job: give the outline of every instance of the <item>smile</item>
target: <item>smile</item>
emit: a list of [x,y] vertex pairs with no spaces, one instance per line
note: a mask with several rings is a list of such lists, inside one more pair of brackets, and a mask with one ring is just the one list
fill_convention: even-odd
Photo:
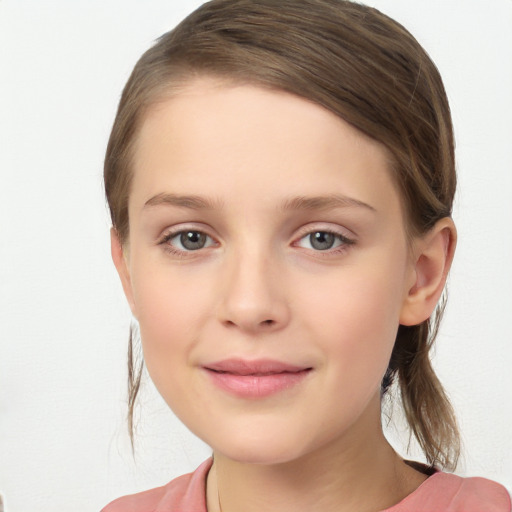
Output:
[[203,367],[214,385],[227,392],[240,398],[254,399],[266,397],[289,389],[297,385],[304,380],[311,371],[312,367],[302,367],[271,360],[263,360],[249,361],[237,359],[230,359],[206,365]]

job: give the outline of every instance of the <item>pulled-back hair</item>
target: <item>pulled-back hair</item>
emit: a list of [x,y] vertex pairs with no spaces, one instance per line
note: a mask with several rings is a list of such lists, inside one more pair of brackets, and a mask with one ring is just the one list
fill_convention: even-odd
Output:
[[[134,143],[148,108],[197,76],[220,77],[238,84],[251,84],[291,93],[317,103],[384,145],[393,156],[392,177],[400,193],[408,237],[424,234],[439,220],[450,215],[456,185],[453,134],[449,105],[439,72],[423,48],[404,27],[375,9],[345,0],[211,0],[191,14],[173,30],[163,35],[138,61],[124,89],[107,149],[104,173],[106,192],[114,228],[123,244],[127,242],[129,229],[128,204],[132,175],[131,163]],[[416,326],[400,326],[388,368],[380,389],[383,397],[393,382],[397,382],[408,424],[430,464],[454,470],[459,453],[459,435],[453,410],[431,364],[429,354],[445,306],[443,300],[431,318]],[[129,428],[133,443],[133,410],[143,364],[134,364],[132,337],[129,339]]]

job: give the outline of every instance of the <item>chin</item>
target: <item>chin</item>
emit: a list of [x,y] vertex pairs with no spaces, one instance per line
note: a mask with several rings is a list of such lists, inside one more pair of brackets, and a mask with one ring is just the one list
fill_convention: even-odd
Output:
[[254,447],[250,447],[246,450],[232,450],[218,451],[225,457],[242,464],[267,465],[271,465],[284,464],[292,461],[297,458],[296,454],[284,451],[281,449],[279,453],[272,452],[267,448],[264,450],[259,450]]
[[301,445],[299,441],[294,439],[290,436],[281,436],[271,433],[267,436],[263,435],[250,435],[252,434],[233,436],[224,440],[216,440],[210,444],[214,451],[232,460],[242,464],[272,465],[288,463],[301,457],[308,451],[306,446]]

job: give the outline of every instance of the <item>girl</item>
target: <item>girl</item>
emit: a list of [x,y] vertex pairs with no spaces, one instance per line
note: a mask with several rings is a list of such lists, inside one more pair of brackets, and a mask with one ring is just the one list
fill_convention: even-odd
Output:
[[[440,470],[454,470],[459,453],[459,436],[452,408],[430,364],[429,353],[442,312],[442,294],[455,249],[456,233],[451,214],[455,183],[452,124],[446,95],[436,68],[419,44],[403,27],[374,9],[340,0],[213,0],[198,9],[142,56],[125,87],[108,146],[105,164],[105,185],[112,218],[112,255],[132,311],[139,324],[145,364],[162,397],[185,424],[213,448],[213,455],[192,474],[183,476],[162,487],[114,501],[103,511],[284,511],[289,510],[356,511],[510,511],[510,499],[504,487],[482,478],[463,479]],[[381,402],[396,382],[408,423],[425,454],[428,465],[403,460],[388,444],[381,429]],[[140,368],[133,368],[130,343],[130,418],[140,379]]]

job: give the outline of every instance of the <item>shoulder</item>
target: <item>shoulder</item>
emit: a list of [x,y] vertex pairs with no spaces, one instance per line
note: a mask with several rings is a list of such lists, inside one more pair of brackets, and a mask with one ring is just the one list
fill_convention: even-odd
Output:
[[205,499],[206,483],[206,477],[212,463],[210,458],[202,464],[192,473],[183,475],[175,479],[163,486],[135,494],[122,497],[115,500],[103,508],[101,512],[157,512],[161,510],[168,512],[206,512],[206,503]]
[[[411,505],[416,510],[423,512],[470,512],[511,512],[512,509],[510,495],[502,485],[488,479],[477,477],[466,478],[443,472],[437,472],[426,480],[418,489],[396,507],[396,512],[410,510]],[[395,512],[395,508],[390,509]]]
[[512,508],[510,496],[505,487],[498,483],[484,478],[478,477],[464,478],[449,474],[441,473],[443,479],[457,491],[454,496],[451,504],[454,512],[462,511],[467,512],[511,512]]

